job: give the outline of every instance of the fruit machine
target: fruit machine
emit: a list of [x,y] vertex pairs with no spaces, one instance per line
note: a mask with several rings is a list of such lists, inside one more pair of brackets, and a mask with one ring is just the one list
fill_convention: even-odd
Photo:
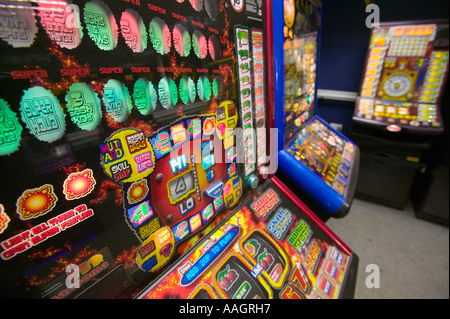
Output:
[[[365,162],[361,164],[361,175],[366,176],[365,180],[370,182],[357,184],[357,193],[363,197],[401,208],[406,204],[410,187],[416,172],[424,169],[426,164],[423,160],[425,153],[430,150],[434,140],[444,132],[444,122],[440,106],[448,73],[448,21],[402,21],[381,23],[379,27],[374,27],[372,31],[360,88],[352,120],[352,137],[363,150],[361,155]],[[378,166],[377,173],[371,174],[369,167]]]
[[342,217],[347,214],[352,202],[358,176],[359,160],[359,149],[351,140],[333,128],[316,114],[317,106],[317,72],[319,65],[321,10],[321,1],[302,1],[289,0],[275,2],[280,7],[278,15],[274,16],[274,39],[275,72],[279,74],[276,89],[275,127],[279,130],[278,140],[279,158],[279,175],[287,183],[298,190],[298,194],[309,205],[317,207],[317,213],[324,220],[333,217]]
[[[271,228],[282,228],[285,236],[254,227],[260,242],[271,256],[258,265],[262,274],[254,277],[257,282],[265,282],[262,266],[269,267],[281,257],[283,272],[296,270],[287,292],[289,296],[297,296],[296,280],[301,271],[308,277],[310,290],[297,293],[303,296],[317,290],[316,296],[333,297],[352,296],[358,257],[277,180],[268,177],[275,164],[266,133],[268,126],[270,67],[264,53],[267,44],[263,19],[271,2],[214,0],[147,1],[143,0],[1,1],[0,64],[2,72],[0,95],[0,161],[1,165],[0,226],[0,269],[3,275],[0,281],[0,295],[5,298],[54,299],[137,299],[152,285],[167,277],[169,271],[198,248],[207,237],[227,232],[225,245],[208,253],[220,263],[226,251],[249,228],[273,219]],[[261,197],[253,206],[257,213],[233,217],[234,226],[223,228],[245,202],[256,201],[255,195]],[[310,251],[314,265],[302,269],[302,263]],[[254,261],[243,254],[237,261],[248,267]],[[298,252],[293,262],[283,258],[292,249]],[[291,248],[284,247],[276,236],[291,242]]]
[[[170,269],[145,289],[137,298],[145,299],[295,299],[316,298],[325,299],[353,297],[358,263],[358,256],[330,230],[316,214],[307,206],[278,178],[273,173],[273,166],[269,165],[269,179],[262,178],[264,171],[259,174],[261,183],[250,193],[243,197],[243,201],[207,236],[184,256]],[[264,37],[266,56],[271,56],[269,49],[273,47],[272,24],[272,16],[277,9],[270,0],[264,2],[265,7],[260,21],[266,21]],[[267,95],[266,122],[271,129],[273,124],[270,120],[273,110],[274,88],[273,60],[267,58]],[[270,145],[269,163],[276,162],[276,145]],[[235,51],[240,52],[239,42]],[[246,7],[244,15],[249,13]],[[241,25],[235,31],[240,31]]]

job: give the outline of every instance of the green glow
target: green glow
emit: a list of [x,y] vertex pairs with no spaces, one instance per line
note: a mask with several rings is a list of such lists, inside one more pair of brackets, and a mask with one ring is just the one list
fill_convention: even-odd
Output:
[[88,85],[84,83],[73,83],[70,87],[65,98],[67,110],[73,123],[77,125],[81,129],[91,131],[99,125],[102,117],[102,113],[100,100],[96,92]]
[[157,93],[153,86],[152,82],[144,78],[140,78],[135,82],[133,90],[133,98],[136,106],[139,112],[143,115],[147,115],[154,111],[156,107],[157,99]]
[[194,81],[188,76],[184,76],[180,81],[179,94],[180,92],[180,98],[184,104],[194,103],[196,96],[196,90]]
[[31,134],[33,134],[38,140],[50,143],[60,139],[64,135],[66,126],[65,123],[65,115],[58,101],[52,92],[40,86],[35,86],[25,91],[21,100],[19,110],[21,115],[21,119],[26,125]]
[[123,12],[120,20],[121,32],[126,44],[131,48],[133,52],[140,52],[144,51],[147,47],[148,43],[148,39],[147,32],[145,25],[142,19],[137,12],[131,9],[127,9],[127,10]]
[[106,112],[110,115],[112,119],[120,123],[121,123],[127,120],[131,112],[132,108],[132,103],[131,98],[129,94],[128,89],[124,84],[119,81],[114,79],[110,79],[105,85],[103,91],[104,91],[102,99],[105,105]]
[[97,0],[93,0],[85,4],[84,11],[84,20],[89,36],[100,49],[108,51],[113,50],[117,46],[118,38],[118,27],[113,14],[107,5],[101,1]]
[[189,55],[192,47],[191,38],[189,33],[184,26],[180,24],[176,24],[174,27],[172,34],[174,46],[177,52],[181,57],[185,57]]
[[150,23],[149,28],[149,36],[154,49],[158,53],[162,55],[169,53],[171,46],[171,33],[168,27],[163,20],[158,17],[154,17]]
[[0,98],[0,156],[8,155],[18,150],[20,143],[22,130],[22,126],[20,124],[16,113],[12,112],[8,103],[4,100]]
[[205,101],[206,101],[210,100],[212,92],[211,86],[211,82],[209,80],[206,76],[200,76],[197,83],[197,87],[198,93],[200,100]]
[[203,33],[198,30],[195,30],[193,35],[192,38],[192,43],[195,55],[200,59],[204,59],[208,53],[208,43],[205,36],[204,37]]
[[219,90],[218,85],[217,78],[215,77],[212,82],[212,89],[213,95],[217,98],[219,98]]
[[161,104],[165,109],[168,109],[174,106],[178,101],[178,89],[175,82],[170,78],[166,77],[161,79],[158,85],[158,93]]

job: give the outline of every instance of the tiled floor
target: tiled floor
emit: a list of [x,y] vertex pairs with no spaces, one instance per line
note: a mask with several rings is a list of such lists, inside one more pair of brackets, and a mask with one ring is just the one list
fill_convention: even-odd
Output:
[[[413,299],[418,298],[423,299],[430,298],[434,299],[449,298],[449,227],[416,218],[412,206],[408,205],[403,211],[355,198],[347,216],[342,219],[329,219],[326,224],[359,256],[359,263],[355,294],[355,299]],[[374,285],[378,282],[374,279],[377,267],[379,271],[379,288],[367,288],[366,280]]]

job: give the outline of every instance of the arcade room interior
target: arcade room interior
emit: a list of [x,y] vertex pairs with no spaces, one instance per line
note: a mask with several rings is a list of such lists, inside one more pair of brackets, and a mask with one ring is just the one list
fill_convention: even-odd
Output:
[[0,0],[0,299],[300,299],[449,299],[449,101],[448,92],[449,56],[449,1],[352,0],[348,1],[317,0]]

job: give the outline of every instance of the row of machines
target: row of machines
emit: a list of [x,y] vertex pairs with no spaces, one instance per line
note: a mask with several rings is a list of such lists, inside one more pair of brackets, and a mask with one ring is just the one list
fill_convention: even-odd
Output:
[[427,159],[427,152],[437,154],[434,146],[439,140],[449,122],[443,115],[442,108],[449,63],[448,38],[448,21],[402,21],[400,22],[383,23],[372,29],[368,52],[364,66],[362,80],[352,121],[352,138],[361,148],[361,164],[360,177],[356,192],[358,196],[398,208],[404,208],[409,200],[409,195],[417,173],[425,171],[430,163]]
[[[0,297],[8,298],[65,299],[69,298],[220,299],[254,299],[344,298],[353,296],[359,257],[276,175],[278,152],[272,117],[275,112],[275,60],[269,59],[279,27],[275,11],[282,10],[282,21],[305,16],[300,1],[176,0],[116,0],[0,1],[0,64],[2,71],[0,90],[0,272]],[[316,148],[325,148],[319,138],[331,141],[333,136],[318,121],[315,125],[319,137],[304,137]],[[330,164],[339,167],[340,159]]]

